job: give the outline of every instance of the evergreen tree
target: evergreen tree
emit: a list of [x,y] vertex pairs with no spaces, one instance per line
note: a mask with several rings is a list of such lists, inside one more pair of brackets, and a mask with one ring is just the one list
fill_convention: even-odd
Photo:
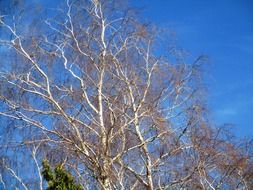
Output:
[[83,190],[83,189],[81,185],[76,183],[73,176],[61,165],[60,164],[55,167],[53,171],[47,160],[44,160],[42,164],[43,165],[43,169],[42,174],[44,178],[48,183],[48,187],[47,190]]

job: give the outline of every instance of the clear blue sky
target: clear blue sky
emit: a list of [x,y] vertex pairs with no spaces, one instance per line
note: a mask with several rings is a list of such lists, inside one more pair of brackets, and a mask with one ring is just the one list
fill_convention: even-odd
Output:
[[193,55],[196,56],[203,53],[208,55],[210,59],[211,65],[207,76],[210,95],[208,99],[214,120],[217,124],[228,123],[236,124],[234,131],[238,136],[245,137],[243,136],[253,137],[253,126],[252,122],[253,118],[253,0],[142,0],[132,1],[136,6],[144,8],[144,12],[140,15],[147,21],[150,21],[161,27],[166,27],[176,32],[177,36],[177,44],[184,48]]

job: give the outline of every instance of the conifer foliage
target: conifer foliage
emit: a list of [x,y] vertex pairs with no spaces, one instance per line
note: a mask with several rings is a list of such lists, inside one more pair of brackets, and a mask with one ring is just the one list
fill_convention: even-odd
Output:
[[42,174],[44,178],[47,182],[48,183],[48,187],[47,190],[83,190],[82,186],[79,184],[75,182],[74,178],[63,166],[59,164],[52,170],[52,169],[47,160],[43,160],[42,166],[43,166]]

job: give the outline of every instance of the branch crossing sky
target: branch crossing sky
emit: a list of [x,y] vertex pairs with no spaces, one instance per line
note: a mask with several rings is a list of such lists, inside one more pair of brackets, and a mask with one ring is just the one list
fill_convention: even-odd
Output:
[[136,6],[144,9],[142,16],[146,21],[150,21],[159,26],[168,28],[175,31],[178,44],[189,52],[194,56],[196,56],[202,53],[209,56],[209,61],[211,64],[207,77],[208,81],[208,88],[210,95],[208,99],[214,120],[218,125],[225,124],[234,124],[233,132],[238,136],[243,137],[253,137],[253,126],[252,122],[253,118],[253,0],[158,0],[140,0],[138,1],[132,1]]
[[[186,50],[194,57],[204,54],[209,56],[210,68],[206,77],[208,86],[209,96],[208,95],[209,106],[212,111],[212,117],[217,125],[228,124],[234,124],[234,131],[237,136],[244,137],[253,137],[253,126],[252,122],[253,118],[253,0],[130,0],[130,4],[143,9],[141,16],[145,21],[149,21],[160,27],[170,29],[176,33],[176,40],[178,45]],[[56,2],[63,2],[58,0],[53,1],[49,0],[27,0],[30,4],[41,2],[47,7],[55,7]],[[3,5],[9,1],[3,0]]]

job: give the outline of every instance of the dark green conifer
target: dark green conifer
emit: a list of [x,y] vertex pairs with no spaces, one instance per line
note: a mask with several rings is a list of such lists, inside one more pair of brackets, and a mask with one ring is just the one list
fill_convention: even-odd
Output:
[[76,183],[73,176],[61,165],[60,164],[55,167],[53,171],[47,160],[43,160],[43,164],[42,162],[43,167],[42,174],[43,178],[47,181],[48,185],[47,190],[83,190],[82,186],[81,185]]

